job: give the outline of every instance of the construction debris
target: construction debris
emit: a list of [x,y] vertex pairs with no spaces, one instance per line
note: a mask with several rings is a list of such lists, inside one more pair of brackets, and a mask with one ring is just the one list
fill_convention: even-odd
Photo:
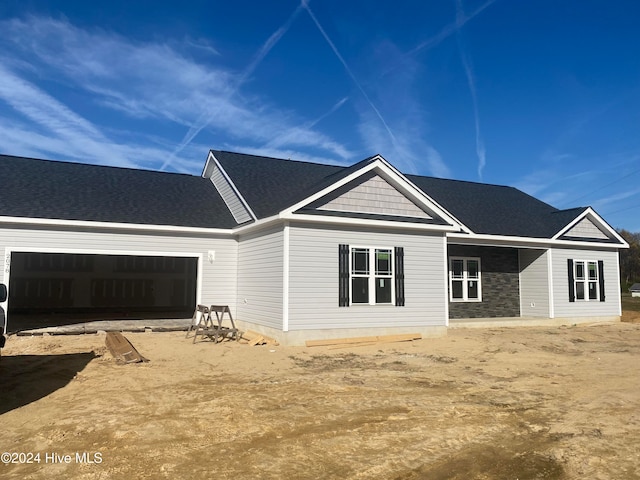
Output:
[[305,342],[307,347],[326,346],[331,349],[354,347],[355,346],[369,346],[384,343],[403,342],[423,339],[421,333],[413,333],[411,334],[403,334],[379,336],[343,338],[316,340],[309,340]]
[[108,332],[105,341],[107,347],[114,358],[118,361],[124,363],[137,363],[150,361],[139,353],[126,337],[125,337],[119,332]]
[[250,331],[243,332],[240,341],[242,343],[249,344],[250,346],[263,345],[272,345],[277,346],[279,345],[278,341],[274,339],[263,334],[252,331],[248,330]]

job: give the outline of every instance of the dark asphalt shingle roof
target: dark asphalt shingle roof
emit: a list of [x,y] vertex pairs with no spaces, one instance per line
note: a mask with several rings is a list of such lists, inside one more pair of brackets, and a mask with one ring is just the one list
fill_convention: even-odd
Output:
[[560,210],[513,187],[411,175],[406,177],[415,184],[476,234],[485,234],[545,238],[552,237],[571,221],[583,212],[585,208],[566,210]]
[[211,228],[230,228],[237,225],[222,199],[209,180],[198,176],[133,169],[34,159],[0,154],[0,216],[58,219]]
[[[567,210],[560,210],[512,187],[413,175],[405,176],[475,233],[540,238],[551,238],[571,221],[584,211],[586,207]],[[349,167],[327,165],[211,150],[259,219],[271,216],[317,192],[373,159],[369,158]]]
[[[0,155],[0,216],[40,218],[213,228],[233,228],[236,224],[224,202],[209,180],[199,176],[35,159]],[[559,210],[515,188],[407,174],[408,179],[476,233],[541,238],[550,238],[579,215],[584,209]],[[274,215],[329,186],[372,161],[374,156],[347,167],[273,158],[212,150],[214,155],[259,219]]]
[[222,151],[212,150],[212,152],[257,217],[264,218],[274,215],[304,199],[340,178],[345,173],[346,167],[280,159]]

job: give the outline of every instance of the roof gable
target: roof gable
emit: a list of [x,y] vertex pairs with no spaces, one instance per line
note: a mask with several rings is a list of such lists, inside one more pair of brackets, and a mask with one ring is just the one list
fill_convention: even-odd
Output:
[[614,243],[628,246],[625,240],[611,227],[589,206],[580,210],[578,215],[574,215],[556,234],[553,238],[555,239],[576,241],[589,242]]
[[416,187],[380,156],[376,155],[354,165],[333,176],[327,178],[332,183],[280,213],[283,218],[299,218],[303,215],[314,215],[326,219],[340,217],[362,220],[406,222],[405,226],[411,224],[417,227],[427,224],[440,226],[447,230],[459,230],[461,227],[450,214]]
[[399,191],[380,175],[373,171],[348,185],[346,191],[323,198],[317,206],[317,210],[376,214],[392,216],[401,216],[428,219],[434,218],[425,209],[419,206],[404,194]]

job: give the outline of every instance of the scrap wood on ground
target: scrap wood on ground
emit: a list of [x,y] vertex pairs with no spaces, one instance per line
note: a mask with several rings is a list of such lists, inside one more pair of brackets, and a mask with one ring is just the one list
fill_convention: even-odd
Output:
[[114,358],[120,362],[125,363],[135,363],[148,362],[149,360],[142,356],[131,343],[130,341],[119,332],[108,332],[105,341],[107,347]]
[[249,344],[250,346],[263,345],[270,345],[277,346],[279,345],[278,341],[274,339],[263,334],[262,334],[249,330],[242,333],[240,341],[242,343]]
[[363,337],[340,338],[319,340],[309,340],[305,342],[307,347],[325,346],[330,349],[347,348],[355,346],[367,346],[385,343],[403,342],[423,339],[421,333],[412,333],[410,334],[404,334],[377,336]]

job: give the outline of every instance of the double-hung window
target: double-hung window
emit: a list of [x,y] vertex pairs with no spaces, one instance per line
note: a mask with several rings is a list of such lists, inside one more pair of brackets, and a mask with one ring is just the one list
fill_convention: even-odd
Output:
[[481,277],[480,258],[470,257],[450,257],[449,282],[450,300],[456,302],[468,301],[471,302],[480,302],[482,298],[481,289]]
[[360,305],[389,305],[404,306],[404,249],[400,247],[384,247],[339,245],[339,306]]
[[351,304],[391,304],[393,296],[393,250],[388,248],[351,247]]
[[569,259],[568,263],[569,271],[569,287],[570,301],[604,301],[604,284],[603,261],[577,260]]

